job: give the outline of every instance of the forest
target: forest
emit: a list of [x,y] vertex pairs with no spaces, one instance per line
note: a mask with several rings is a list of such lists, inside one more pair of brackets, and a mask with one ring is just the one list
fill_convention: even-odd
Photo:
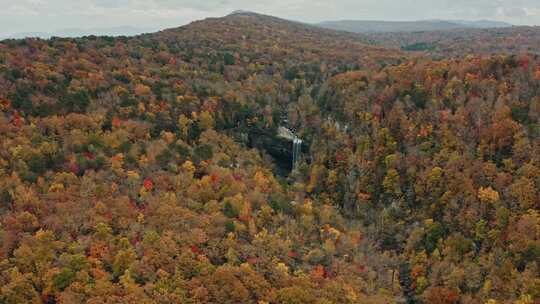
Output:
[[533,27],[408,34],[355,34],[330,30],[252,13],[239,13],[220,18],[211,18],[159,32],[131,37],[100,37],[0,40],[0,303],[91,303],[239,303],[328,304],[333,303],[540,304],[540,29]]

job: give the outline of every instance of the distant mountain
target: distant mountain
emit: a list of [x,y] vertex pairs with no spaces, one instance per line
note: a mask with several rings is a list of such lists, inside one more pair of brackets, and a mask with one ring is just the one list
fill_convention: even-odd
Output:
[[78,28],[62,29],[52,32],[26,32],[18,33],[5,37],[0,37],[2,39],[21,39],[30,37],[34,38],[38,38],[47,39],[53,37],[81,37],[94,35],[97,36],[133,36],[141,34],[146,33],[157,31],[156,29],[140,28],[128,26],[119,26],[121,27],[99,28],[92,28],[86,29]]
[[102,28],[80,29],[75,28],[69,29],[64,29],[57,31],[53,33],[54,36],[63,37],[78,37],[91,35],[102,36],[133,36],[141,34],[155,31],[155,29],[142,28],[127,26],[123,26],[121,27]]
[[317,24],[318,26],[330,29],[360,33],[381,32],[412,32],[423,31],[446,30],[469,28],[488,28],[511,27],[512,25],[504,22],[490,21],[485,20],[479,21],[445,20],[432,20],[410,21],[379,21],[357,20],[343,20],[341,21],[328,21]]
[[449,22],[457,23],[463,25],[467,27],[476,28],[499,28],[512,27],[513,25],[509,23],[505,22],[489,20],[479,20],[475,21],[459,20],[452,20]]
[[41,38],[46,39],[44,38],[48,38],[52,35],[50,33],[42,32],[20,32],[22,33],[18,33],[7,36],[0,36],[0,39],[21,39],[29,37],[36,38]]

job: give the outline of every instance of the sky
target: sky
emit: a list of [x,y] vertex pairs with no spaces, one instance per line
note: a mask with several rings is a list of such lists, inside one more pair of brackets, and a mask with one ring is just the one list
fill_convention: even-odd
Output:
[[486,19],[510,22],[517,25],[540,25],[540,0],[0,0],[0,37],[23,32],[53,32],[58,30],[75,28],[80,29],[87,29],[128,26],[153,30],[180,26],[199,19],[223,16],[237,9],[247,10],[305,22],[315,22],[344,19],[381,20],[390,20],[394,21],[432,19],[456,19],[471,20]]

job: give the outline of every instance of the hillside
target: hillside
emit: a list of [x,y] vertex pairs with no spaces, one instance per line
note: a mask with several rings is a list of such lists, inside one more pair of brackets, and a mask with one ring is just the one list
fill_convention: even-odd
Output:
[[[155,38],[162,39],[168,43],[180,43],[174,40],[180,40],[190,49],[196,48],[203,52],[207,49],[211,53],[219,50],[223,53],[228,52],[247,53],[247,58],[239,58],[235,64],[242,66],[248,63],[257,63],[268,64],[272,61],[286,65],[325,63],[332,65],[335,69],[339,64],[351,66],[375,67],[377,63],[386,62],[390,63],[398,61],[402,53],[363,43],[363,37],[350,33],[333,31],[297,22],[284,20],[279,18],[247,12],[240,12],[221,18],[212,18],[192,23],[188,26],[164,31],[156,35]],[[204,39],[198,36],[204,33]]]
[[317,25],[324,28],[339,30],[357,33],[381,33],[396,32],[394,33],[407,32],[433,31],[442,30],[470,29],[479,28],[492,28],[511,27],[512,25],[507,23],[490,21],[461,21],[431,20],[409,21],[382,21],[360,20],[341,20],[339,21],[327,21],[319,23]]
[[540,27],[513,27],[511,28],[483,29],[461,29],[449,31],[432,31],[413,33],[378,33],[364,34],[365,41],[372,44],[407,51],[420,51],[438,57],[461,57],[471,54],[483,55],[502,54],[508,54],[537,53],[540,46]]
[[267,16],[237,15],[197,22],[181,28],[129,38],[96,37],[44,40],[8,40],[0,43],[1,133],[0,161],[1,227],[0,303],[92,303],[175,302],[202,303],[313,302],[322,298],[332,302],[363,301],[376,302],[394,298],[394,294],[378,294],[377,290],[390,281],[376,282],[369,276],[384,270],[384,257],[373,254],[373,245],[363,239],[359,224],[346,220],[332,202],[314,202],[303,192],[301,184],[272,174],[275,167],[266,149],[281,160],[281,171],[289,175],[291,143],[277,139],[276,131],[284,115],[295,126],[297,119],[293,105],[305,99],[310,89],[332,75],[363,66],[373,68],[401,57],[399,52],[361,44],[351,35],[313,28]]
[[532,54],[486,56],[474,54],[434,60],[424,54],[365,44],[367,36],[325,29],[248,12],[238,12],[225,17],[202,20],[183,27],[132,37],[101,37],[7,40],[0,42],[0,303],[376,303],[472,304],[477,303],[534,303],[540,299],[540,190],[540,58]]

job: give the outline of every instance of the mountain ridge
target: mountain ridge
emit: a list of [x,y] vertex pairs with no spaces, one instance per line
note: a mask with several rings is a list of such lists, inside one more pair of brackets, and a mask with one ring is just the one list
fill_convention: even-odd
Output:
[[338,20],[334,21],[324,21],[316,24],[317,26],[337,30],[341,30],[358,33],[397,32],[413,32],[424,31],[447,30],[463,29],[494,28],[511,27],[511,24],[502,22],[486,20],[471,21],[457,20],[429,20],[407,21],[364,20]]
[[49,39],[53,37],[70,38],[78,38],[86,36],[134,36],[157,31],[158,29],[142,28],[131,26],[118,26],[114,27],[92,28],[66,28],[60,29],[50,32],[22,32],[0,37],[0,39],[17,39],[32,38]]
[[[501,28],[512,27],[512,24],[504,22],[488,20],[444,20],[440,19],[407,21],[367,20],[348,19],[338,20],[331,20],[314,23],[310,23],[286,19],[252,11],[239,9],[232,12],[222,17],[212,17],[191,22],[192,23],[219,18],[233,18],[239,16],[261,18],[274,18],[278,20],[316,27],[339,31],[343,31],[357,33],[376,33],[399,32],[431,31],[442,30],[467,29]],[[64,28],[49,32],[43,32],[39,31],[31,32],[23,32],[0,36],[0,39],[16,39],[33,38],[50,39],[51,37],[74,38],[89,36],[133,36],[173,29],[178,27],[158,29],[156,28],[146,28],[127,25],[125,26],[104,27],[96,28]]]

